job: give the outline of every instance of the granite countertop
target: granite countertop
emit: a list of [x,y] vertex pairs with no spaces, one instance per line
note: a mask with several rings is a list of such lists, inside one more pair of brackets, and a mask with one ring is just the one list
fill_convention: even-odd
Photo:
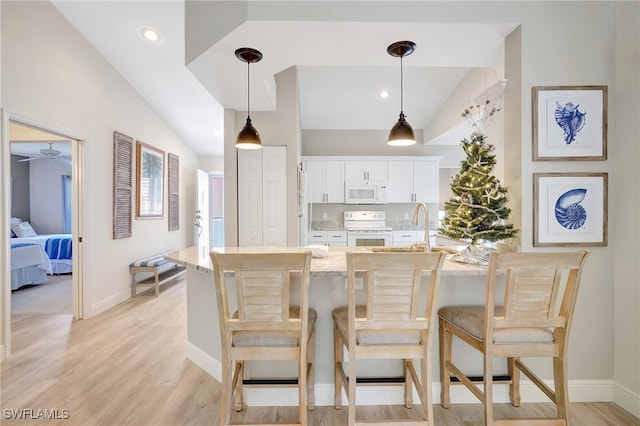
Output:
[[[207,272],[212,271],[209,254],[209,250],[222,252],[243,253],[301,252],[305,251],[305,247],[240,247],[214,248],[194,246],[170,253],[165,256],[168,260],[199,270]],[[313,258],[311,264],[311,277],[332,276],[346,276],[346,261],[345,252],[350,251],[362,251],[367,249],[356,247],[329,247],[328,258]],[[457,262],[447,259],[443,267],[443,275],[470,275],[474,276],[485,275],[488,267]]]
[[[310,231],[334,231],[338,230],[341,231],[346,230],[343,222],[324,220],[319,220],[317,221],[313,220],[310,226]],[[424,231],[424,224],[414,225],[411,220],[387,220],[386,225],[395,231],[412,230]],[[430,232],[437,231],[437,227],[429,230],[432,231]]]

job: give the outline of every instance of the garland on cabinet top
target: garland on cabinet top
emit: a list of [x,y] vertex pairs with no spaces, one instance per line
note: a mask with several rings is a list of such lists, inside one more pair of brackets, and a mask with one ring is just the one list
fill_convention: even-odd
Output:
[[451,184],[452,198],[445,202],[445,218],[438,232],[450,238],[470,241],[474,245],[480,244],[482,240],[494,242],[514,237],[518,231],[512,224],[507,223],[511,210],[507,205],[508,199],[507,190],[492,173],[496,162],[493,145],[486,143],[484,129],[499,110],[488,98],[485,102],[474,107],[470,106],[460,115],[472,126],[471,140],[463,139],[461,145],[467,157],[461,163],[461,171],[454,176]]

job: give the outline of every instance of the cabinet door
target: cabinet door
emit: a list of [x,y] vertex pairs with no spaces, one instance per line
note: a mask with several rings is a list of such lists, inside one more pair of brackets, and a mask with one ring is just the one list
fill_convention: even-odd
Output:
[[439,168],[437,163],[433,162],[414,162],[413,173],[414,201],[421,202],[434,203],[438,203],[439,181]]
[[320,203],[324,202],[324,195],[325,169],[324,162],[318,161],[309,161],[304,164],[306,164],[307,178],[307,201],[311,203]]
[[345,198],[344,193],[345,191],[344,180],[345,182],[344,161],[327,161],[325,164],[324,180],[325,184],[324,186],[326,195],[325,202],[332,203],[344,203]]
[[329,245],[342,246],[346,246],[347,242],[347,235],[346,231],[336,230],[338,231],[328,231],[327,234],[327,240],[329,244]]
[[347,161],[345,164],[345,180],[350,181],[387,181],[387,161],[373,161],[369,162],[353,161]]
[[367,172],[367,180],[372,181],[388,181],[388,174],[387,169],[388,165],[387,161],[375,161],[373,162],[369,162],[366,164]]
[[416,242],[416,230],[405,230],[403,231],[393,231],[393,245],[397,247],[408,247]]
[[326,245],[327,243],[327,231],[311,231],[311,229],[307,235],[307,244],[315,244]]
[[345,161],[345,171],[344,175],[345,177],[344,181],[362,181],[366,180],[366,176],[367,166],[366,162],[352,161]]
[[388,161],[388,201],[391,203],[410,203],[414,201],[413,196],[413,162],[407,161]]

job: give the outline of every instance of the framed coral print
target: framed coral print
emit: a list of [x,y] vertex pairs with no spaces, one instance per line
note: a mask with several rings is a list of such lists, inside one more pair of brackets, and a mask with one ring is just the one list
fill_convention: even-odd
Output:
[[533,142],[533,161],[541,161],[607,160],[607,86],[546,86],[532,88]]
[[534,212],[533,219],[534,237],[533,246],[607,246],[607,221],[608,173],[534,173]]
[[137,168],[137,218],[163,218],[163,187],[164,165],[164,152],[140,141],[137,141],[137,160],[136,164]]

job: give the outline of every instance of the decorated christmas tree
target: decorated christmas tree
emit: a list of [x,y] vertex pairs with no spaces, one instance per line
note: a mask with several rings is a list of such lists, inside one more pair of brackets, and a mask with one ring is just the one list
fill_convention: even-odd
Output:
[[462,115],[471,125],[473,132],[470,139],[462,139],[461,144],[467,158],[461,162],[461,171],[455,175],[451,184],[452,197],[445,204],[445,217],[439,232],[451,238],[469,241],[475,246],[482,241],[494,242],[514,237],[518,232],[511,224],[507,223],[511,210],[507,205],[508,199],[507,190],[493,174],[496,158],[493,145],[487,143],[484,128],[500,109],[492,105],[487,99],[485,103],[466,108]]

